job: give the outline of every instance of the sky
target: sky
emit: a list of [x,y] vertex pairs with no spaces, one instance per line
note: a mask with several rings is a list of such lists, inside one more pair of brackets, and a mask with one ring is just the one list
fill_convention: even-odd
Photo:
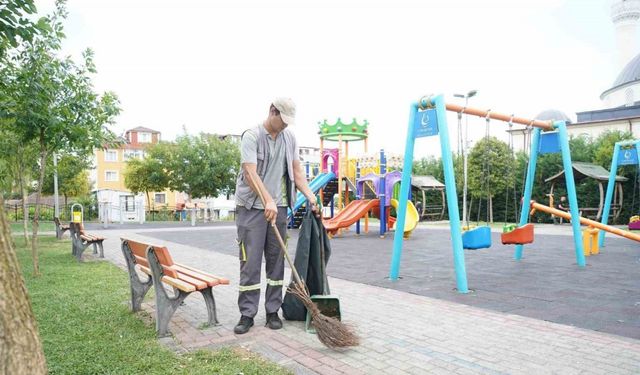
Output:
[[[297,103],[297,124],[293,128],[301,145],[319,147],[318,121],[369,121],[369,153],[383,148],[391,153],[404,154],[410,104],[427,94],[443,94],[447,102],[465,104],[453,95],[475,90],[479,93],[469,100],[469,106],[530,118],[549,108],[562,110],[575,120],[575,112],[601,109],[600,94],[611,86],[622,67],[617,64],[613,24],[610,19],[610,0],[453,0],[443,1],[375,0],[273,1],[243,0],[227,1],[69,0],[67,6],[69,14],[65,24],[66,39],[62,53],[80,60],[82,49],[93,48],[98,72],[93,79],[97,91],[114,91],[120,99],[122,111],[113,130],[120,134],[139,125],[160,131],[164,140],[172,140],[186,128],[188,133],[238,134],[265,120],[272,97],[289,96]],[[417,140],[414,157],[440,156],[437,136]],[[484,119],[469,118],[470,143],[484,135]],[[497,122],[491,125],[491,134],[507,141],[506,124]],[[454,150],[457,136],[457,117],[453,113],[447,117]],[[41,14],[53,9],[52,0],[35,1]],[[350,155],[365,151],[362,142],[350,145]]]

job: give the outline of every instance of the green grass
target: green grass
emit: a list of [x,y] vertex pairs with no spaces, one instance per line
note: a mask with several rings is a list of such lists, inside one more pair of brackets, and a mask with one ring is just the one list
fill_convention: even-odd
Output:
[[[49,222],[41,221],[39,224],[39,232],[53,231],[54,233],[55,229],[55,225],[53,222]],[[23,231],[23,223],[21,222],[11,222],[10,225],[12,233],[22,233]],[[28,224],[28,232],[31,236],[32,232],[32,225],[30,221]]]
[[129,310],[129,281],[126,272],[105,261],[90,261],[78,264],[71,254],[69,240],[58,241],[53,237],[45,237],[40,240],[40,265],[42,276],[33,278],[30,252],[18,243],[17,251],[42,339],[50,374],[259,374],[285,374],[289,372],[246,351],[228,348],[215,352],[201,351],[178,355],[160,345],[156,337],[152,319],[143,319]]

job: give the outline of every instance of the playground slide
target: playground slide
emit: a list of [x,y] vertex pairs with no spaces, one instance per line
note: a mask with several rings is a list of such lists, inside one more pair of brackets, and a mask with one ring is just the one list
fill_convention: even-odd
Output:
[[[417,209],[411,201],[407,201],[407,208],[405,221],[404,234],[405,237],[408,237],[410,234],[416,227],[419,221],[419,215]],[[395,199],[391,199],[390,202],[391,206],[395,208],[397,214],[399,202]],[[395,221],[394,225],[391,229],[395,229]]]
[[[640,235],[614,227],[609,225],[605,225],[599,222],[582,217],[580,217],[580,223],[589,226],[603,230],[610,233],[614,234],[636,241],[640,242]],[[569,212],[564,211],[552,208],[548,206],[540,204],[534,201],[531,201],[530,207],[535,210],[539,210],[560,217],[570,220],[571,216]]]
[[[332,171],[327,173],[322,173],[318,175],[309,183],[309,187],[314,194],[324,187],[327,183],[336,178],[335,174]],[[306,197],[300,192],[297,193],[296,201],[294,205],[293,212],[296,212],[306,201]],[[292,212],[293,211],[289,210],[287,215],[290,217]]]
[[324,221],[324,225],[326,230],[331,233],[331,232],[335,233],[339,229],[348,227],[366,215],[370,210],[379,206],[379,199],[373,199],[369,200],[355,200],[351,202],[333,218]]

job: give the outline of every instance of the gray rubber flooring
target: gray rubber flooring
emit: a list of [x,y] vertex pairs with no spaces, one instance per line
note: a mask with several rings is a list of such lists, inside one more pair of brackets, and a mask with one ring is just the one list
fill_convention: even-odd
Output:
[[[493,246],[488,249],[465,252],[468,285],[472,291],[467,294],[457,293],[449,231],[444,229],[418,229],[404,244],[400,273],[402,279],[392,282],[388,278],[392,250],[393,234],[381,240],[374,232],[357,236],[353,230],[331,241],[333,255],[327,267],[329,276],[484,308],[639,339],[640,332],[640,247],[637,243],[610,235],[601,254],[587,258],[587,267],[579,268],[576,263],[572,236],[536,235],[534,244],[525,247],[524,258],[520,261],[513,261],[513,247],[500,244],[500,233],[493,233]],[[232,255],[238,254],[235,238],[235,227],[229,226],[228,230],[220,228],[187,232],[178,230],[140,233],[148,236]],[[290,230],[290,244],[296,244],[297,230]],[[397,317],[408,321],[421,318],[417,317]],[[290,245],[290,252],[295,254],[295,248]],[[339,296],[340,290],[331,290]]]

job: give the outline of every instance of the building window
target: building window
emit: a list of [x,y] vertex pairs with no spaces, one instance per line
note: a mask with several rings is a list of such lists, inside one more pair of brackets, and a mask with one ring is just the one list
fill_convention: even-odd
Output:
[[139,133],[138,134],[138,142],[141,143],[151,143],[151,138],[152,140],[151,133],[147,132],[141,132]]
[[110,182],[117,182],[118,180],[118,172],[116,171],[106,171],[105,174],[105,181]]
[[131,212],[135,211],[135,202],[134,197],[133,195],[129,195],[124,197],[125,199],[125,211],[127,212]]
[[105,153],[105,161],[110,162],[117,162],[117,150],[106,150]]
[[166,194],[164,193],[156,193],[155,196],[155,203],[160,204],[165,204],[166,202]]
[[132,158],[141,159],[145,156],[143,150],[125,149],[123,153],[123,160],[128,160]]
[[634,104],[635,99],[634,98],[634,93],[632,88],[628,88],[625,92],[625,98],[626,106],[633,106]]

